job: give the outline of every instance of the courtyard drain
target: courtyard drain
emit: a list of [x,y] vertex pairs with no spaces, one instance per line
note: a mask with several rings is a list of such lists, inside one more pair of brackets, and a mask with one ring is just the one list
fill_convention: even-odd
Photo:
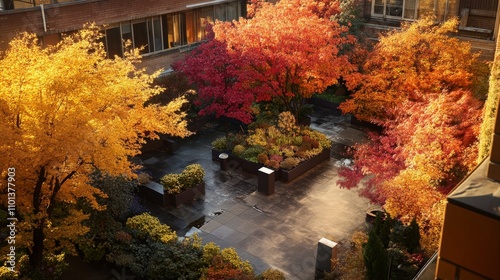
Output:
[[221,210],[214,211],[213,213],[208,214],[208,216],[218,216],[225,212],[227,210],[223,209],[219,209]]

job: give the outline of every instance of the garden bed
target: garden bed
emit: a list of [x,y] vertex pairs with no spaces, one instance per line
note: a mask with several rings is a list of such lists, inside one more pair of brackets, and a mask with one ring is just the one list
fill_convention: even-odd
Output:
[[[255,163],[240,157],[238,157],[230,153],[216,150],[212,149],[212,160],[215,161],[219,161],[219,155],[222,153],[226,153],[228,156],[228,167],[232,169],[241,170],[245,172],[257,175],[260,168],[264,167],[264,165],[260,163]],[[275,181],[279,180],[279,172],[275,172]]]
[[[299,163],[299,165],[294,168],[290,170],[285,170],[281,169],[276,170],[275,175],[275,181],[280,180],[285,183],[289,183],[299,177],[303,174],[322,162],[330,159],[330,149],[325,148],[321,153],[309,159]],[[252,162],[242,158],[233,155],[229,153],[227,153],[229,157],[228,162],[229,168],[233,169],[237,169],[253,174],[257,175],[259,169],[264,166],[263,164]],[[218,156],[221,152],[212,149],[212,160],[218,160]]]
[[187,204],[191,202],[204,195],[205,195],[205,183],[203,182],[178,194],[169,194],[164,191],[164,187],[160,184],[156,182],[151,182],[139,186],[139,190],[141,195],[146,199],[151,202],[164,207],[172,207],[176,208],[183,204]]
[[303,174],[316,166],[322,162],[330,159],[330,149],[324,149],[321,153],[307,160],[302,162],[297,166],[291,170],[287,170],[279,169],[278,173],[281,181],[285,183],[289,183],[299,177]]

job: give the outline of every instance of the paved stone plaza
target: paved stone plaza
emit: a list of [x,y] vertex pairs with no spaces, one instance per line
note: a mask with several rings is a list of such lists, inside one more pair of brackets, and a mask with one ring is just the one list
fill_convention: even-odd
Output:
[[[147,204],[149,210],[163,222],[169,225],[181,235],[195,231],[202,237],[204,243],[213,241],[222,247],[234,247],[242,258],[250,261],[257,273],[271,267],[282,270],[289,279],[314,279],[317,244],[320,239],[324,237],[341,244],[348,243],[351,233],[365,227],[365,214],[367,210],[375,207],[364,198],[360,198],[355,190],[340,189],[337,185],[340,157],[332,149],[332,158],[290,183],[275,182],[275,194],[267,196],[257,192],[257,175],[248,174],[235,168],[225,171],[220,170],[219,163],[211,160],[211,141],[225,134],[213,124],[209,124],[194,136],[177,141],[175,153],[171,155],[159,149],[146,152],[140,157],[147,170],[158,180],[162,175],[173,172],[180,172],[187,164],[200,163],[205,168],[206,196],[188,205],[184,205],[176,209],[167,209]],[[336,145],[351,145],[364,139],[364,133],[350,124],[348,117],[331,115],[326,111],[319,110],[313,115],[311,127],[325,133]]]

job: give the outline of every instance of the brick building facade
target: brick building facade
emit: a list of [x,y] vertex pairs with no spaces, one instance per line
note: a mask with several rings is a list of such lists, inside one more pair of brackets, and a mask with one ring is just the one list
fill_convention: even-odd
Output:
[[214,0],[210,1],[196,0],[171,0],[167,1],[151,0],[134,1],[124,0],[44,1],[32,0],[30,4],[25,1],[0,0],[0,49],[6,49],[9,41],[19,33],[25,31],[37,34],[43,44],[54,44],[60,40],[61,34],[73,32],[81,28],[86,22],[94,22],[99,25],[105,25],[105,46],[109,55],[123,55],[123,40],[130,40],[135,48],[143,46],[143,66],[151,72],[161,68],[168,68],[172,62],[178,59],[200,41],[204,39],[206,23],[216,20],[226,21],[236,19],[245,13],[246,6],[241,4],[240,0]]

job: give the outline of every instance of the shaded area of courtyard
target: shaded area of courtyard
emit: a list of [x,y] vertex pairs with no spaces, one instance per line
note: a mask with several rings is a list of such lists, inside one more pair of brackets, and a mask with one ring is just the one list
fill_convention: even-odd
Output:
[[332,158],[290,183],[275,182],[275,194],[267,196],[257,192],[257,176],[243,172],[237,166],[233,166],[227,171],[220,170],[219,163],[211,160],[211,142],[225,133],[217,124],[209,123],[195,135],[185,139],[177,140],[175,153],[171,155],[159,147],[144,153],[140,157],[145,170],[150,173],[155,181],[165,174],[180,171],[186,166],[193,163],[200,163],[205,170],[206,196],[188,205],[184,205],[176,209],[167,209],[145,202],[152,214],[171,227],[181,236],[189,232],[197,231],[205,243],[213,241],[222,247],[234,247],[242,259],[249,260],[257,272],[261,272],[270,267],[284,271],[288,279],[314,279],[317,242],[323,237],[348,246],[351,233],[365,227],[365,214],[367,210],[374,207],[364,198],[360,198],[355,190],[340,189],[336,184],[341,160],[339,152],[345,145],[350,145],[363,139],[364,134],[349,123],[349,116],[336,116],[325,110],[316,110],[312,117],[311,127],[325,133],[333,141]]

